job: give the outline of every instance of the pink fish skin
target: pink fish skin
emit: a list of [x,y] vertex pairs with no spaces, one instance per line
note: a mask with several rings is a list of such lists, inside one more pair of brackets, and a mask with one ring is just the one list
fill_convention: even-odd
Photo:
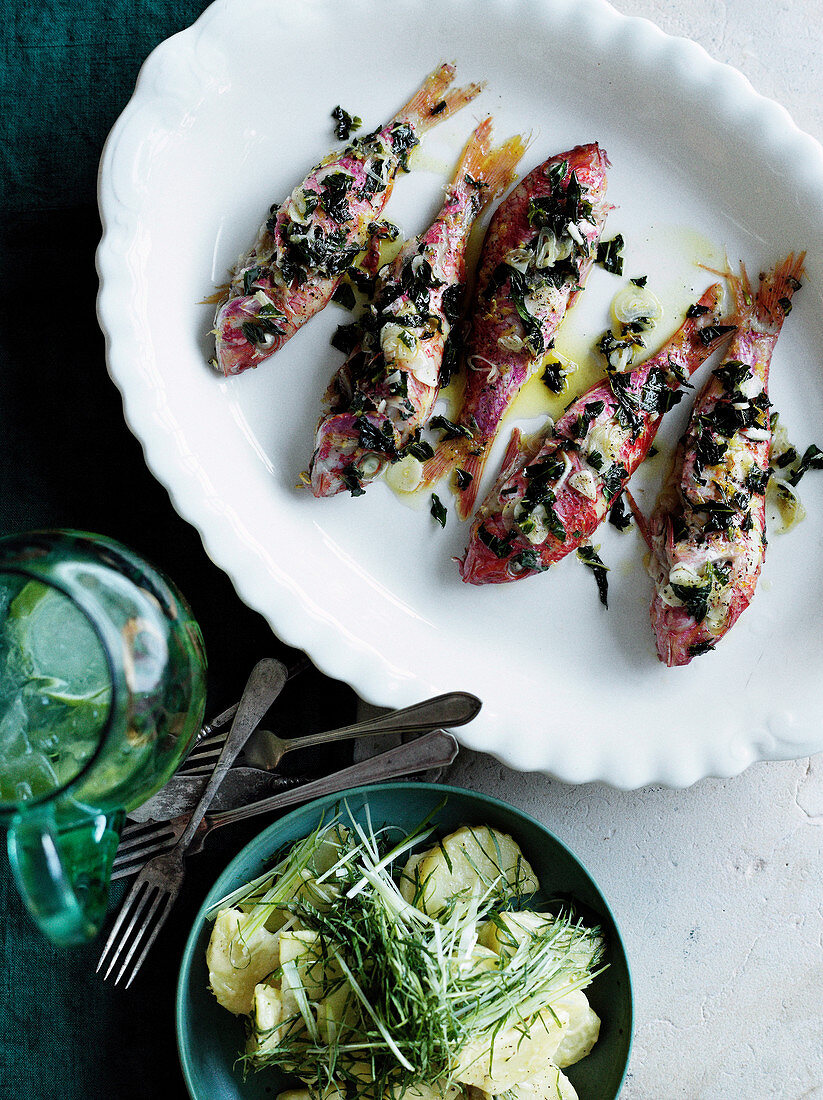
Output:
[[473,509],[486,457],[504,414],[521,387],[538,370],[562,320],[581,292],[595,259],[597,245],[610,208],[605,199],[608,157],[596,142],[553,156],[529,172],[495,212],[485,237],[471,313],[471,328],[466,347],[467,383],[464,400],[456,422],[466,435],[443,443],[426,468],[426,482],[432,483],[457,466],[470,478],[458,495],[457,512],[464,520]]
[[239,260],[233,271],[227,298],[217,308],[214,325],[217,364],[226,376],[238,374],[272,356],[307,321],[327,304],[349,264],[367,244],[369,226],[379,217],[391,193],[398,169],[405,169],[408,152],[419,143],[422,134],[470,102],[484,88],[481,83],[447,91],[454,78],[455,66],[445,63],[432,72],[412,98],[384,128],[354,140],[340,152],[332,152],[316,166],[283,204],[272,206],[251,249]]
[[439,392],[441,366],[451,326],[457,322],[457,305],[465,279],[465,254],[472,226],[480,212],[513,181],[515,169],[526,147],[519,135],[490,150],[492,122],[489,117],[479,124],[465,147],[440,213],[425,234],[407,242],[393,263],[380,272],[372,305],[361,322],[361,339],[334,378],[327,392],[329,412],[321,418],[309,470],[314,496],[331,496],[345,489],[358,496],[391,462],[398,461],[405,446],[416,441],[431,415]]
[[607,378],[573,402],[557,422],[528,446],[522,446],[519,432],[514,432],[499,479],[475,515],[466,555],[460,565],[462,579],[471,584],[506,583],[536,575],[588,541],[647,454],[666,411],[680,399],[679,387],[729,335],[734,327],[720,324],[721,284],[713,284],[700,299],[697,315],[689,316],[659,353],[627,372],[610,370]]
[[757,293],[753,293],[743,265],[739,276],[729,275],[738,311],[738,330],[730,343],[724,363],[713,372],[696,399],[688,427],[676,450],[670,473],[649,524],[652,547],[649,568],[655,587],[650,613],[659,657],[668,667],[686,665],[696,656],[710,651],[731,628],[753,598],[766,550],[765,501],[771,445],[768,386],[771,358],[795,289],[799,288],[805,254],[791,255],[762,278]]

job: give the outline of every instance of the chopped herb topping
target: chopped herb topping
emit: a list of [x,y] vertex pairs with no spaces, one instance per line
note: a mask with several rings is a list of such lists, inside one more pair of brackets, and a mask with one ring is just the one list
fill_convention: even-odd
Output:
[[731,563],[710,563],[706,566],[702,584],[694,586],[672,583],[671,588],[677,598],[681,600],[687,611],[697,623],[703,622],[707,615],[709,602],[714,584],[721,588],[728,583],[731,571]]
[[593,546],[589,545],[579,547],[576,552],[579,559],[593,572],[597,585],[600,602],[608,609],[608,582],[607,575],[608,569],[601,560]]
[[648,277],[644,275],[644,276],[633,278],[630,281],[638,287],[643,288],[646,286]]
[[447,515],[447,511],[437,495],[433,493],[431,495],[431,502],[430,513],[434,519],[438,522],[441,528],[445,528]]
[[623,495],[619,495],[615,500],[609,512],[609,523],[621,531],[625,531],[631,526],[632,520],[631,513],[625,510]]
[[352,323],[347,325],[338,326],[334,334],[331,339],[332,346],[343,353],[348,354],[353,351],[359,341],[361,329],[359,323]]
[[494,535],[485,527],[482,523],[478,530],[478,536],[480,540],[499,560],[507,557],[509,553],[511,544],[515,537],[514,532],[510,532],[505,536],[501,538]]
[[361,476],[360,472],[354,464],[349,464],[343,468],[341,475],[341,479],[346,489],[348,489],[353,497],[364,495],[366,491],[362,488],[361,481]]
[[608,241],[600,241],[597,247],[596,262],[602,266],[608,271],[617,275],[621,275],[623,270],[623,258],[621,254],[625,243],[621,233]]
[[710,312],[709,307],[696,302],[688,308],[686,312],[686,318],[694,318]]
[[716,643],[706,641],[690,645],[688,651],[690,657],[695,657],[714,650]]
[[601,476],[603,493],[607,501],[610,501],[622,491],[629,476],[629,472],[622,463],[616,462],[609,467]]
[[561,393],[565,384],[565,374],[562,365],[558,360],[546,362],[541,377],[542,382],[552,393],[557,394]]
[[511,572],[515,574],[529,570],[541,572],[548,570],[548,566],[544,564],[540,555],[536,549],[527,548],[521,551],[512,557],[509,566]]
[[443,439],[451,439],[461,437],[469,439],[473,439],[473,434],[471,430],[465,426],[456,424],[441,415],[437,415],[432,417],[429,423],[429,427],[434,430],[439,430],[443,431]]
[[792,486],[796,486],[808,470],[818,470],[823,469],[823,453],[816,445],[811,444],[804,453],[797,468],[792,474],[788,480]]
[[335,290],[331,300],[349,310],[353,310],[356,305],[356,297],[350,284],[342,281]]
[[420,429],[417,430],[414,436],[399,452],[400,456],[410,455],[421,462],[425,462],[434,456],[434,449],[428,442],[420,438]]
[[473,481],[473,475],[464,469],[462,468],[457,468],[455,473],[457,486],[460,491],[465,491]]
[[732,325],[712,325],[704,328],[699,331],[699,338],[704,347],[709,347],[711,344],[725,335],[736,330],[736,326]]
[[339,105],[331,111],[331,117],[335,120],[336,124],[334,132],[336,137],[341,140],[347,140],[352,132],[362,128],[362,121],[360,117],[351,115]]

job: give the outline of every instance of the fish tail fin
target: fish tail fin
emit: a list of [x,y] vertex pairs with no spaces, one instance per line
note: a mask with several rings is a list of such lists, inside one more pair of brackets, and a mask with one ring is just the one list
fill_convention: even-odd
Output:
[[[488,451],[488,444],[462,437],[455,439],[445,440],[438,447],[434,456],[425,463],[423,469],[423,485],[428,486],[459,470],[463,476],[458,480],[456,512],[461,520],[465,520],[474,508],[477,496],[479,484]],[[461,481],[465,484],[465,488],[460,488]]]
[[805,251],[797,256],[793,252],[770,272],[763,277],[755,299],[755,308],[758,321],[769,332],[779,332],[785,317],[790,311],[792,295],[800,286],[800,280],[804,272]]
[[491,150],[492,118],[487,116],[475,129],[465,146],[452,181],[454,191],[475,191],[482,186],[480,211],[507,189],[516,177],[516,168],[528,145],[522,135],[516,135]]
[[455,77],[456,68],[453,63],[443,63],[429,75],[412,97],[400,110],[393,121],[409,121],[422,133],[448,118],[474,99],[485,88],[485,83],[473,83],[464,87],[449,89]]

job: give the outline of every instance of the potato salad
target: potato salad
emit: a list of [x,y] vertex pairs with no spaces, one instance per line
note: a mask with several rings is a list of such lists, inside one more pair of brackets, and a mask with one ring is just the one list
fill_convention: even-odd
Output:
[[295,1087],[279,1094],[279,1100],[487,1100],[505,1093],[507,1100],[575,1100],[578,1094],[563,1071],[587,1055],[598,1039],[600,1021],[583,991],[602,968],[603,940],[599,929],[585,926],[566,905],[548,905],[545,912],[527,908],[541,885],[513,838],[485,825],[466,825],[441,838],[427,821],[410,834],[355,818],[345,807],[309,835],[279,854],[271,870],[220,901],[208,915],[215,921],[207,951],[210,987],[221,1006],[246,1020],[248,1037],[241,1061],[246,1072],[271,1067],[293,1079]]

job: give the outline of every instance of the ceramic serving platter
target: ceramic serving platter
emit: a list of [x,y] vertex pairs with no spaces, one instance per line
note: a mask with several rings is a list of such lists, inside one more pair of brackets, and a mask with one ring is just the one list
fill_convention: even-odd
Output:
[[[450,513],[443,531],[423,507],[407,506],[380,483],[363,496],[316,500],[296,483],[309,458],[323,390],[342,358],[329,339],[351,316],[332,304],[261,368],[228,381],[211,369],[211,294],[252,239],[271,202],[281,201],[335,143],[330,112],[339,103],[371,129],[387,121],[440,60],[456,60],[459,82],[488,81],[480,98],[427,136],[391,198],[385,214],[411,236],[432,220],[463,143],[478,118],[492,113],[498,138],[520,131],[531,139],[521,170],[577,143],[598,140],[610,156],[609,198],[615,205],[604,235],[626,238],[624,277],[596,268],[558,343],[582,364],[560,406],[598,369],[593,346],[609,322],[608,302],[629,277],[644,274],[664,304],[661,340],[713,278],[703,267],[744,260],[754,274],[793,250],[808,249],[807,274],[773,361],[771,396],[797,447],[823,443],[823,150],[775,104],[758,96],[744,78],[688,41],[667,37],[647,21],[622,17],[601,0],[348,0],[218,0],[192,27],[162,44],[145,63],[132,99],[108,139],[101,166],[100,320],[107,336],[109,371],[122,392],[127,422],[144,446],[146,461],[245,601],[265,615],[276,633],[374,703],[395,707],[455,687],[479,694],[484,709],[460,739],[520,769],[545,771],[574,782],[601,779],[626,788],[657,781],[681,786],[708,774],[733,775],[755,759],[795,757],[823,748],[819,619],[823,593],[823,477],[810,473],[800,487],[808,518],[790,534],[772,539],[757,598],[719,649],[678,670],[658,663],[647,612],[651,592],[640,535],[604,526],[594,540],[611,572],[609,611],[600,606],[592,575],[572,556],[543,575],[512,585],[473,587],[462,583],[453,560],[465,547],[469,525],[458,523],[447,488],[439,492]],[[658,438],[661,455],[641,468],[631,487],[648,513],[691,403],[673,409]],[[488,470],[493,475],[512,425],[534,428],[545,408],[530,398],[507,420]]]

